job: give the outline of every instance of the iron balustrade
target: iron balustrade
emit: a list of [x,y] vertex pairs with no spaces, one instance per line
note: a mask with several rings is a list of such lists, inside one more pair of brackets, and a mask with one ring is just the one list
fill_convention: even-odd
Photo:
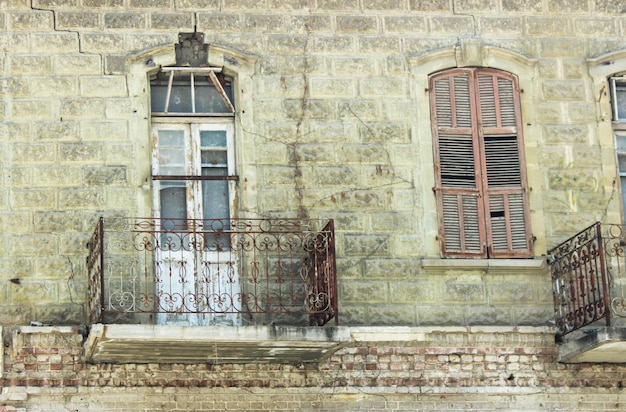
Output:
[[613,276],[621,274],[623,270],[625,252],[624,243],[626,233],[623,225],[603,224],[597,222],[577,234],[549,251],[549,265],[552,279],[557,335],[562,336],[604,319],[606,326],[611,325],[611,304],[619,304],[619,297],[611,301],[610,292]]
[[149,322],[196,325],[235,325],[258,324],[323,325],[332,319],[338,324],[338,313],[334,226],[333,222],[310,219],[211,219],[207,220],[132,218],[100,218],[88,246],[88,263],[89,323],[130,323]]

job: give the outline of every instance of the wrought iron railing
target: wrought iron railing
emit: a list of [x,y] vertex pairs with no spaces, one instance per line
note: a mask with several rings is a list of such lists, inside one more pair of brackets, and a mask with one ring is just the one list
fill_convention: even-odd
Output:
[[624,316],[625,304],[622,282],[625,262],[626,229],[625,225],[603,224],[597,222],[577,234],[548,252],[550,269],[552,277],[557,334],[562,336],[602,320],[607,326],[611,325],[612,315]]
[[133,218],[100,218],[88,247],[89,323],[126,323],[149,322],[186,325],[235,325],[258,324],[322,325],[333,319],[337,324],[338,312],[334,233],[333,222],[310,219],[226,219],[204,220]]

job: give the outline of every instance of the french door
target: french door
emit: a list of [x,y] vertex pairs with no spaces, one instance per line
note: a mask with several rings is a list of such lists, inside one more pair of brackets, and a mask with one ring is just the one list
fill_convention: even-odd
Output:
[[231,246],[230,227],[235,199],[233,124],[209,123],[153,123],[153,160],[154,214],[157,224],[159,246],[155,255],[155,290],[157,297],[157,323],[185,325],[240,325],[241,290],[238,274],[238,259]]

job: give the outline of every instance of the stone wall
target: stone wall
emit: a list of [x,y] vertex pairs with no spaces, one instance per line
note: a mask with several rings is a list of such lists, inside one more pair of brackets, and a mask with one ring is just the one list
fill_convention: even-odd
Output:
[[139,0],[0,0],[0,171],[0,324],[27,324],[30,320],[59,324],[84,324],[86,243],[99,216],[145,216],[151,214],[149,118],[147,73],[151,62],[171,61],[178,33],[198,30],[219,54],[226,54],[225,65],[246,61],[247,69],[237,74],[237,132],[240,215],[245,216],[309,216],[335,219],[342,324],[545,324],[552,314],[549,278],[546,269],[520,268],[514,263],[494,274],[487,261],[480,266],[431,270],[432,264],[421,260],[438,258],[436,218],[427,83],[428,73],[457,65],[487,65],[516,72],[521,88],[536,257],[595,220],[620,221],[619,197],[614,193],[615,165],[605,80],[590,76],[587,59],[625,49],[624,24],[618,3],[602,1],[548,1],[504,0],[466,1],[293,0],[235,1]]
[[111,411],[163,410],[259,410],[390,410],[464,411],[469,410],[538,410],[618,411],[623,409],[625,390],[621,387],[626,374],[625,365],[591,364],[566,365],[555,363],[556,350],[550,328],[422,328],[423,340],[396,342],[380,340],[384,330],[368,334],[379,338],[375,341],[354,341],[339,349],[319,363],[303,364],[87,364],[84,359],[80,334],[67,328],[51,328],[38,332],[32,328],[5,334],[6,340],[4,375],[0,379],[0,408],[3,412],[40,410]]

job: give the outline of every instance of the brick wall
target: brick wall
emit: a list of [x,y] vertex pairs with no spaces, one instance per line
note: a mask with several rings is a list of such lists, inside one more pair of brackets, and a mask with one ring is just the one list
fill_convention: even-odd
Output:
[[13,332],[7,350],[4,376],[0,381],[0,403],[7,410],[99,410],[122,411],[153,410],[478,410],[621,410],[624,406],[623,380],[626,376],[626,366],[603,364],[568,365],[555,363],[555,348],[551,331],[538,329],[483,331],[477,329],[465,331],[430,330],[422,341],[392,342],[355,342],[337,351],[318,364],[190,364],[86,364],[82,354],[82,336],[76,332]]

